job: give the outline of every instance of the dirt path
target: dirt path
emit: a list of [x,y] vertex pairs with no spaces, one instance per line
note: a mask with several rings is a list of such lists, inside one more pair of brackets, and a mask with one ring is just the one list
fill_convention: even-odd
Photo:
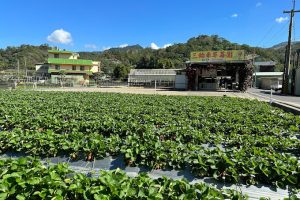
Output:
[[231,97],[247,98],[252,99],[256,99],[255,97],[247,93],[235,92],[229,92],[221,91],[223,92],[207,91],[181,91],[167,90],[159,89],[155,91],[155,90],[151,88],[129,87],[119,87],[115,88],[111,87],[103,88],[97,88],[77,87],[74,87],[70,88],[40,88],[35,90],[42,91],[55,91],[76,92],[100,92],[117,93],[138,94],[150,94],[165,95],[169,95],[190,96],[223,96],[225,95]]

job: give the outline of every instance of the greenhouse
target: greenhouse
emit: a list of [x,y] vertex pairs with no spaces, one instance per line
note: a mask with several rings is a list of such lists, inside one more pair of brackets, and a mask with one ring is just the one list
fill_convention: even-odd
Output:
[[175,83],[176,71],[178,71],[178,69],[132,69],[129,74],[128,77],[128,82],[129,86],[153,86],[157,83],[157,86],[166,86],[173,87]]

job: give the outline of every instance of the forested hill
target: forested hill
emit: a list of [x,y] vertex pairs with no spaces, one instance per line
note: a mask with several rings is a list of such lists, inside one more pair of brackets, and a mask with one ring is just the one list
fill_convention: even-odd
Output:
[[[277,44],[271,47],[271,48],[276,50],[281,49],[285,49],[288,43],[289,42],[283,42],[278,44]],[[293,42],[292,43],[292,47],[295,49],[299,49],[300,47],[300,41],[295,41]]]
[[35,64],[38,63],[42,63],[46,61],[47,55],[47,51],[50,47],[46,44],[38,46],[28,45],[22,45],[18,47],[8,47],[5,49],[0,49],[0,70],[3,70],[11,68],[16,68],[18,61],[19,61],[20,68],[25,68],[25,62],[28,69],[33,69]]
[[[189,59],[190,53],[192,51],[207,50],[245,50],[247,54],[252,54],[254,53],[260,55],[259,60],[272,60],[279,63],[278,68],[279,71],[284,61],[284,51],[280,48],[270,48],[266,49],[237,44],[215,35],[209,36],[202,35],[190,39],[185,43],[179,43],[163,49],[154,50],[149,48],[144,48],[139,45],[130,46],[123,48],[114,48],[101,52],[79,52],[82,59],[86,59],[101,60],[102,64],[102,68],[105,73],[113,73],[116,68],[126,74],[130,68],[180,68],[184,67],[183,63]],[[35,63],[40,63],[46,61],[48,45],[33,46],[31,45],[23,45],[19,47],[8,47],[5,49],[0,49],[0,69],[3,70],[3,69],[16,67],[18,58],[20,63],[20,68],[24,67],[24,59],[26,57],[27,67],[33,69]]]
[[80,52],[81,58],[97,59],[101,59],[102,63],[102,69],[107,73],[111,73],[114,68],[121,65],[128,70],[129,67],[140,68],[180,68],[185,67],[183,63],[189,59],[191,51],[208,50],[237,50],[241,49],[246,51],[247,54],[251,54],[255,53],[261,56],[257,59],[261,61],[267,60],[271,60],[275,61],[279,63],[278,70],[282,67],[282,63],[284,62],[284,56],[274,49],[255,48],[248,45],[241,45],[236,43],[232,43],[225,39],[215,35],[211,36],[203,35],[189,39],[186,43],[178,43],[164,49],[155,50],[148,48],[142,48],[138,45],[128,47],[124,48],[115,48],[104,51],[100,53],[88,53]]

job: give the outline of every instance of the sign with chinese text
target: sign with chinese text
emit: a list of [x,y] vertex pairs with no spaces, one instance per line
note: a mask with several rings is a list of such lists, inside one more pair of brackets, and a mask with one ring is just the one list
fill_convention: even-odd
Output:
[[191,61],[194,62],[201,62],[218,61],[234,61],[245,60],[245,54],[244,50],[227,50],[225,51],[203,51],[191,52]]

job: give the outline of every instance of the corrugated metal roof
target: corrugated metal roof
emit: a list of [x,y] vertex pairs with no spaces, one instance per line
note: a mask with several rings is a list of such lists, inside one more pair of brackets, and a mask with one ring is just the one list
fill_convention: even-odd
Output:
[[268,61],[264,62],[254,62],[254,65],[257,66],[275,66],[276,64],[276,62],[272,61]]
[[130,75],[176,75],[176,71],[178,71],[178,69],[132,69],[131,68],[129,76]]
[[253,76],[256,76],[254,75],[258,76],[282,76],[283,74],[283,72],[255,72],[257,73],[253,73]]

